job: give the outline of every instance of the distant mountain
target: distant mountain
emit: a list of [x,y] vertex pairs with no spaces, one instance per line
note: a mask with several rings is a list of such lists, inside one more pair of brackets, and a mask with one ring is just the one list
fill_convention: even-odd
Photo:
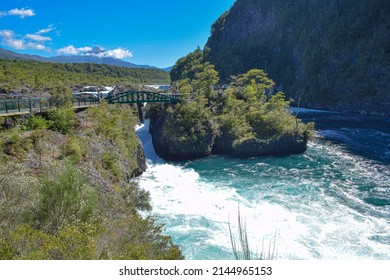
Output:
[[174,66],[169,66],[171,67],[161,68],[160,69],[165,71],[170,72],[173,67]]
[[[70,63],[91,63],[112,65],[121,67],[134,68],[151,68],[158,69],[157,67],[148,65],[141,65],[135,64],[111,57],[97,56],[105,50],[97,47],[87,52],[82,55],[56,56],[47,58],[35,55],[22,54],[0,48],[0,58],[14,59],[29,60],[34,60],[44,62]],[[167,71],[169,70],[163,69],[161,69]]]
[[0,58],[13,59],[30,60],[34,60],[46,62],[49,61],[49,60],[50,59],[35,55],[21,54],[11,51],[1,48],[0,49]]
[[139,65],[128,62],[110,57],[99,57],[95,55],[70,55],[68,56],[60,56],[50,57],[49,60],[50,62],[69,63],[88,63],[105,64],[123,67],[132,68],[158,68],[153,66],[147,65]]

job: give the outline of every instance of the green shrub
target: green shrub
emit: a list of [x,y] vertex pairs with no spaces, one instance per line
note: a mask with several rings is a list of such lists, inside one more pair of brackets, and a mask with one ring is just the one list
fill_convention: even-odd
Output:
[[30,150],[32,146],[31,139],[27,137],[23,137],[20,130],[16,128],[15,128],[3,133],[0,137],[0,141],[2,149],[2,152],[6,155],[15,157],[19,159],[20,160],[24,157],[25,153]]
[[52,110],[49,117],[50,118],[49,127],[51,129],[62,133],[66,133],[74,129],[76,122],[77,121],[75,112],[70,108],[60,107],[59,107]]
[[152,217],[142,218],[138,214],[133,214],[125,219],[121,219],[114,222],[106,238],[109,238],[110,242],[105,249],[105,255],[108,255],[112,259],[116,259],[149,260],[172,260],[183,259],[181,252],[177,246],[173,244],[171,238],[162,234],[163,227],[156,223],[156,219]]
[[51,95],[49,101],[51,106],[60,107],[71,107],[72,105],[72,100],[71,102],[72,97],[72,93],[70,89],[70,88],[63,86],[59,86],[56,88],[52,88],[50,92]]
[[39,115],[32,114],[32,115],[25,120],[22,127],[23,130],[29,130],[42,129],[46,129],[48,126],[46,119]]
[[[114,143],[119,153],[122,157],[121,160],[126,160],[126,172],[132,174],[138,167],[137,157],[136,153],[139,148],[139,141],[133,129],[136,123],[133,110],[130,106],[120,106],[110,107],[108,104],[104,103],[98,106],[89,108],[88,113],[92,121],[95,125],[95,132],[100,136]],[[115,176],[118,178],[124,174],[119,168],[117,161],[119,158],[118,154],[110,155],[106,152],[103,156],[102,162],[105,169],[114,171]]]
[[20,224],[17,228],[9,232],[7,236],[0,241],[0,259],[8,260],[12,259],[33,260],[45,260],[49,259],[64,260],[73,260],[96,259],[96,248],[95,239],[97,231],[93,226],[86,224],[64,226],[57,234],[52,234],[39,229],[35,229],[28,224]]
[[50,232],[56,232],[66,225],[73,225],[82,222],[88,222],[92,219],[96,205],[96,196],[94,191],[86,185],[86,181],[82,173],[72,164],[66,163],[62,169],[55,168],[53,175],[44,177],[40,185],[39,192],[39,201],[38,206],[33,216],[34,221],[38,227]]
[[1,233],[19,223],[24,219],[23,215],[31,210],[31,208],[35,206],[37,202],[35,183],[36,179],[28,174],[28,169],[22,164],[11,161],[7,163],[5,160],[0,160],[0,239],[1,237]]
[[102,155],[101,159],[102,163],[102,167],[106,170],[110,171],[115,178],[119,179],[122,177],[123,173],[119,166],[118,161],[119,156],[115,153],[109,152],[107,149]]
[[81,138],[74,136],[69,136],[65,144],[63,150],[64,148],[63,154],[71,160],[71,162],[76,163],[76,164],[81,162],[82,157],[86,154],[86,150],[84,146],[83,140]]

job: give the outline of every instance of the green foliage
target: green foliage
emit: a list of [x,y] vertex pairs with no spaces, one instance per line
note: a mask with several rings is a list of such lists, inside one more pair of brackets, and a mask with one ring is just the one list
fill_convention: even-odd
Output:
[[7,237],[0,241],[0,259],[8,260],[11,259],[34,260],[50,259],[63,260],[73,260],[96,259],[96,245],[95,243],[96,229],[89,225],[84,224],[78,225],[69,225],[62,227],[56,235],[34,228],[27,224],[21,224],[14,230],[9,233]]
[[[0,133],[0,259],[130,259],[183,259],[179,248],[173,244],[171,238],[163,234],[163,226],[154,218],[140,216],[137,211],[151,211],[150,194],[140,188],[136,182],[128,181],[137,165],[137,154],[140,148],[133,128],[135,124],[132,109],[128,107],[118,107],[110,108],[106,103],[98,108],[92,108],[87,115],[87,124],[81,129],[76,130],[71,134],[48,133],[45,129],[41,128],[21,133],[17,128]],[[62,149],[62,156],[56,157],[46,162],[45,147],[53,146]],[[98,166],[90,163],[95,159],[91,155],[100,144],[104,144],[107,148],[102,160],[97,156]],[[45,164],[38,170],[35,164],[36,160],[31,156],[39,156]],[[99,144],[89,151],[90,137],[94,137]],[[18,155],[26,162],[18,162],[13,159]],[[101,166],[110,169],[105,171]]]
[[211,64],[207,62],[208,63],[202,64],[199,68],[198,73],[196,73],[193,82],[193,88],[195,91],[200,93],[204,95],[206,99],[210,100],[213,96],[214,98],[216,94],[213,89],[214,85],[219,81],[218,72],[214,70],[214,65]]
[[280,92],[277,92],[276,94],[272,96],[266,106],[267,110],[271,111],[274,110],[280,110],[288,108],[290,104],[289,104],[290,102],[286,100],[284,93]]
[[67,140],[64,146],[64,155],[69,158],[72,162],[76,164],[80,162],[82,158],[86,153],[86,149],[84,141],[80,138],[75,136],[68,136]]
[[[95,123],[95,127],[96,134],[101,136],[114,142],[118,148],[122,157],[127,160],[127,165],[128,171],[132,174],[137,167],[138,167],[136,158],[137,148],[139,144],[133,128],[137,124],[131,107],[125,106],[110,107],[108,104],[104,103],[99,106],[90,108],[87,113],[91,116],[91,120]],[[102,161],[104,168],[114,171],[114,176],[118,178],[123,175],[116,163],[117,159],[119,155],[115,155],[107,153],[102,157]]]
[[214,88],[218,80],[218,74],[215,70],[213,65],[205,61],[204,56],[209,50],[202,51],[198,49],[176,62],[170,76],[186,94],[181,103],[172,107],[156,108],[152,114],[152,118],[156,119],[157,111],[163,109],[165,120],[163,135],[166,139],[172,139],[169,146],[183,146],[188,145],[193,147],[204,144],[204,142],[211,141],[211,145],[215,138],[221,136],[234,147],[243,142],[250,139],[275,140],[285,137],[296,139],[307,139],[312,127],[304,124],[288,111],[290,101],[286,100],[284,93],[280,92],[272,94],[275,84],[262,69],[252,69],[243,74],[229,77],[231,81],[226,90],[218,95]]
[[63,86],[59,86],[59,87],[51,89],[49,102],[51,106],[60,107],[68,107],[68,108],[73,106],[72,101],[72,99],[73,95],[71,90],[67,87]]
[[0,59],[0,91],[5,92],[12,92],[18,89],[27,88],[35,90],[39,92],[49,92],[54,93],[53,100],[61,101],[63,93],[67,91],[72,85],[120,85],[143,84],[170,84],[169,74],[165,71],[157,69],[132,68],[120,67],[102,64],[82,63],[46,63],[35,61]]
[[127,204],[127,206],[131,209],[136,209],[142,211],[151,211],[152,209],[151,205],[150,204],[150,194],[149,192],[144,190],[144,189],[139,188],[138,184],[133,181],[131,182],[130,182],[128,186],[124,187],[122,190],[122,195]]
[[204,62],[204,55],[203,51],[198,48],[195,51],[182,58],[181,58],[177,61],[173,67],[170,72],[170,76],[173,83],[174,82],[187,78],[191,80],[195,78],[196,73],[198,73],[200,69],[199,68]]
[[102,155],[101,159],[102,163],[102,167],[107,170],[108,170],[113,174],[115,178],[120,179],[123,175],[121,170],[119,166],[118,165],[118,160],[119,156],[115,153],[109,152],[107,149]]
[[[0,241],[0,260],[21,259],[55,259],[59,260],[84,259],[183,259],[178,247],[173,244],[171,238],[162,234],[163,228],[153,217],[142,218],[135,209],[150,210],[149,197],[148,193],[139,189],[136,184],[124,187],[118,196],[111,192],[104,192],[98,193],[89,186],[87,179],[76,167],[69,163],[62,167],[52,167],[50,172],[40,179],[27,175],[24,165],[12,163],[0,164]],[[99,203],[95,200],[99,194]]]
[[76,119],[76,115],[73,109],[65,107],[58,107],[53,109],[50,113],[49,120],[50,118],[49,127],[51,129],[62,133],[66,133],[74,129],[77,120]]
[[29,209],[37,203],[37,199],[35,185],[36,180],[28,174],[24,165],[20,163],[10,162],[7,163],[5,160],[0,160],[0,234],[0,240],[2,232],[22,222],[24,218],[22,213],[25,209]]
[[[218,134],[218,127],[215,122],[211,112],[208,108],[204,107],[204,103],[192,101],[190,102],[183,102],[179,104],[172,110],[167,109],[165,115],[165,116],[168,121],[164,127],[163,136],[167,139],[172,139],[171,146],[179,149],[184,145],[188,145],[194,147],[194,148],[200,145],[207,145],[210,140]],[[211,154],[211,144],[208,153]]]
[[162,235],[162,226],[157,224],[156,223],[156,219],[152,217],[147,217],[146,219],[142,219],[139,215],[135,214],[129,219],[118,220],[118,221],[112,225],[117,228],[124,229],[126,233],[118,235],[116,230],[110,232],[112,242],[108,246],[107,248],[112,259],[121,259],[126,260],[130,259],[135,260],[167,260],[184,259],[178,247],[173,244],[171,238]]
[[33,215],[36,226],[46,231],[56,233],[62,228],[67,225],[76,225],[79,223],[86,223],[91,221],[96,205],[96,195],[93,190],[86,187],[86,180],[80,171],[70,163],[66,163],[63,170],[55,170],[54,174],[46,176],[43,180],[39,188],[39,203],[36,210]]
[[48,126],[48,124],[45,118],[39,115],[31,114],[24,122],[22,128],[23,130],[27,130],[46,129]]
[[21,132],[19,128],[14,128],[5,132],[0,135],[0,148],[2,149],[2,153],[5,155],[15,157],[19,159],[20,160],[24,157],[25,153],[31,149],[32,147],[31,139],[27,137],[22,136]]

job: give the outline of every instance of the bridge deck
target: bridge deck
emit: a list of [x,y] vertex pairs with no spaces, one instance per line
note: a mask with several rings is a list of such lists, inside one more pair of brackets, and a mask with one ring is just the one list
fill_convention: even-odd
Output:
[[[54,106],[51,102],[49,98],[20,98],[16,99],[0,99],[0,117],[4,117],[22,115],[28,114],[32,112],[42,112],[46,111]],[[75,98],[72,100],[73,108],[77,109],[80,108],[85,108],[90,106],[94,106],[100,103],[100,99],[93,97],[84,97],[80,98]]]
[[[0,117],[4,117],[28,114],[32,112],[42,112],[47,110],[54,106],[51,102],[49,98],[15,98],[13,99],[0,99]],[[144,91],[129,91],[116,94],[107,98],[106,99],[109,104],[125,104],[148,103],[160,102],[169,103],[175,103],[180,102],[181,93],[160,93]],[[98,105],[102,101],[98,97],[94,97],[74,97],[72,101],[74,109]]]

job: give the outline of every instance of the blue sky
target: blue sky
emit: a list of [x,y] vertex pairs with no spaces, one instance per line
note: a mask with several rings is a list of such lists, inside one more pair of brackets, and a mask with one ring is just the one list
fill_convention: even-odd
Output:
[[162,67],[172,66],[177,59],[187,54],[198,46],[203,47],[209,36],[212,23],[224,12],[234,4],[235,0],[127,0],[91,1],[81,0],[0,0],[0,46],[6,49],[23,53],[47,56],[74,54],[82,54],[94,47],[101,47],[106,51],[100,55],[116,57],[137,64],[147,64]]

